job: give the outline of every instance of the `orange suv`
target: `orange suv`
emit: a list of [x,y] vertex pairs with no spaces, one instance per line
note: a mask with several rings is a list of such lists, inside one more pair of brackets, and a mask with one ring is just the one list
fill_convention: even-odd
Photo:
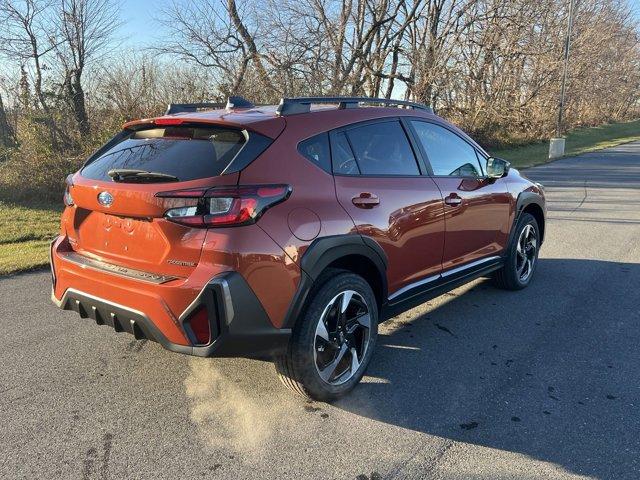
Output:
[[533,277],[545,227],[545,202],[542,187],[524,178],[504,160],[493,158],[468,136],[418,103],[373,98],[284,98],[278,106],[255,106],[239,96],[230,98],[227,104],[172,104],[164,116],[130,122],[67,180],[60,234],[51,244],[52,298],[57,305],[115,330],[158,342],[171,351],[200,356],[272,357],[283,382],[299,394],[326,401],[345,394],[359,382],[374,352],[378,323],[477,277],[491,274],[499,286],[515,290],[527,286]]

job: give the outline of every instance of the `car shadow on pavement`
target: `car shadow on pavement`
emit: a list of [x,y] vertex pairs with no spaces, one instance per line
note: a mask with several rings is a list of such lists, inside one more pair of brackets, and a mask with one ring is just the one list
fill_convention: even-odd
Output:
[[482,280],[432,301],[428,307],[415,309],[391,320],[382,327],[373,361],[362,384],[349,396],[335,404],[338,408],[386,423],[456,441],[524,454],[536,459],[556,464],[572,472],[604,478],[620,478],[629,476],[629,466],[637,462],[640,426],[638,386],[640,382],[640,336],[638,306],[639,302],[640,264],[570,259],[540,259],[534,282],[524,291],[508,292],[495,289],[488,280]]

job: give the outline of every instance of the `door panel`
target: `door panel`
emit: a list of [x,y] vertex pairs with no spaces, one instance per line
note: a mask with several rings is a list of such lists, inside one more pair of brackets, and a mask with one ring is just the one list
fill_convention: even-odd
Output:
[[476,148],[456,133],[442,125],[424,121],[413,120],[410,122],[422,153],[428,161],[433,177],[444,198],[445,220],[445,242],[442,262],[444,270],[488,256],[496,255],[504,248],[508,234],[511,200],[505,179],[488,179],[483,176],[484,158],[478,154]]
[[[354,176],[335,176],[336,189],[339,202],[352,218],[359,233],[371,237],[381,245],[389,259],[387,272],[388,290],[390,295],[401,288],[422,278],[440,273],[444,241],[444,206],[440,192],[431,178],[425,177],[399,177],[369,178]],[[370,198],[375,195],[380,202],[373,206],[355,206],[353,199]]]
[[[499,254],[504,247],[508,236],[508,230],[510,206],[510,196],[507,192],[505,179],[492,180],[481,178],[434,177],[434,180],[445,198],[445,225],[446,233],[443,257],[443,266],[444,270],[485,257]],[[457,197],[461,200],[457,205],[446,200],[452,196]]]
[[388,291],[390,295],[411,283],[440,273],[444,241],[444,207],[441,193],[431,178],[419,175],[423,169],[422,164],[418,162],[406,134],[404,126],[396,119],[386,119],[379,121],[353,125],[331,134],[332,158],[337,197],[340,203],[352,218],[359,233],[371,237],[381,245],[389,260],[387,273]]

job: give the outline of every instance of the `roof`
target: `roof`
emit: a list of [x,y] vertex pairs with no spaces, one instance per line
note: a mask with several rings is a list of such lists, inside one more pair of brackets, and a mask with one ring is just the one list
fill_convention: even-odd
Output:
[[[174,125],[186,122],[217,124],[252,130],[272,138],[277,137],[285,127],[288,120],[294,117],[304,123],[304,118],[313,115],[312,119],[321,120],[316,115],[322,111],[322,123],[326,123],[328,128],[334,128],[338,125],[382,117],[412,114],[422,116],[432,116],[433,114],[427,106],[397,100],[377,99],[362,97],[319,97],[283,98],[279,105],[254,106],[240,97],[231,97],[225,108],[219,108],[222,104],[203,103],[199,104],[171,104],[166,112],[175,112],[156,117],[127,122],[123,128],[134,128],[139,125],[159,124]],[[364,108],[357,108],[361,104],[372,104],[377,105]],[[212,108],[207,110],[201,108]]]
[[218,124],[222,124],[239,128],[246,128],[273,138],[278,135],[284,127],[286,123],[283,118],[277,115],[276,111],[277,105],[247,108],[229,109],[217,109],[192,112],[185,112],[131,121],[124,124],[123,128],[130,128],[139,125],[152,124],[159,120],[169,122],[173,119],[188,122]]

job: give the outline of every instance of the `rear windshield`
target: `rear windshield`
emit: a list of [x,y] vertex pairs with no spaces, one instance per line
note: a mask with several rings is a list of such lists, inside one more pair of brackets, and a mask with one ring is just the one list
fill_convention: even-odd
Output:
[[245,143],[245,135],[239,130],[220,127],[207,127],[173,126],[169,127],[145,129],[133,132],[100,154],[82,169],[81,173],[84,177],[97,180],[110,181],[109,171],[115,169],[136,169],[174,176],[181,181],[185,181],[216,176],[221,174]]

